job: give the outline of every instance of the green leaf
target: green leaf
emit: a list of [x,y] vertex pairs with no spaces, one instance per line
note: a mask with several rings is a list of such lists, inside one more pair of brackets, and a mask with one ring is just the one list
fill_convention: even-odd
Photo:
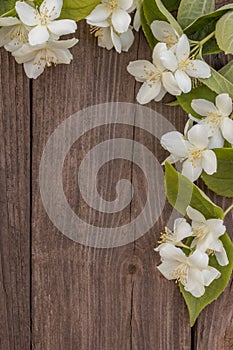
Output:
[[218,71],[218,72],[226,78],[233,84],[233,60],[232,60],[229,62]]
[[80,0],[64,0],[63,2],[63,6],[62,10],[61,15],[60,17],[66,19],[72,19],[76,21],[78,21],[87,17],[91,12],[101,1],[99,0],[84,0],[86,1]]
[[233,30],[232,32],[233,24],[233,11],[231,11],[222,16],[221,19],[217,22],[216,26],[216,30],[215,34],[218,45],[225,53],[226,54],[232,54],[233,52]]
[[15,2],[18,0],[1,0],[0,3],[0,16],[4,17],[6,16],[10,16],[15,13],[14,7],[15,9]]
[[196,298],[189,293],[185,291],[183,286],[180,283],[180,289],[184,298],[189,311],[190,317],[190,324],[192,328],[197,318],[200,313],[206,306],[212,302],[217,299],[227,286],[230,279],[233,266],[233,245],[228,235],[226,234],[221,237],[220,238],[223,244],[227,254],[230,263],[226,266],[220,266],[217,262],[215,257],[211,255],[209,262],[210,266],[214,267],[221,272],[221,276],[217,279],[212,282],[209,286],[205,288],[205,293],[201,298]]
[[177,99],[180,105],[184,111],[188,113],[193,115],[195,117],[199,118],[203,118],[203,117],[199,115],[192,109],[191,104],[192,100],[195,99],[202,99],[204,98],[209,100],[213,103],[217,94],[206,86],[202,85],[192,89],[190,92],[185,94],[183,93],[179,96],[177,96]]
[[212,202],[205,194],[203,191],[202,191],[188,179],[184,176],[176,171],[174,167],[167,161],[165,164],[165,186],[167,198],[170,204],[178,211],[183,215],[186,215],[186,210],[189,205],[202,213],[207,219],[214,218],[223,218],[223,210]]
[[224,93],[228,93],[233,100],[233,83],[218,72],[211,68],[211,77],[206,79],[199,79],[200,81],[212,90],[218,94]]
[[205,43],[202,49],[202,51],[203,55],[216,54],[220,52],[221,52],[221,50],[218,45],[215,37],[214,37],[209,40],[209,41]]
[[184,28],[191,24],[197,18],[205,14],[207,14],[213,11],[214,11],[215,4],[215,0],[194,0],[196,1],[190,0],[181,0],[180,6],[179,7],[178,14],[177,18],[182,27]]
[[146,21],[147,21],[148,25],[150,25],[154,20],[158,20],[167,21],[166,17],[161,13],[158,7],[155,2],[155,0],[144,0],[143,3],[143,9]]
[[195,20],[188,26],[184,29],[184,31],[188,37],[193,39],[194,40],[200,40],[202,39],[215,30],[216,23],[219,19],[222,16],[230,10],[233,10],[233,4],[229,4],[222,7],[215,11],[210,13],[210,14],[203,15],[198,18]]
[[148,43],[149,43],[151,49],[153,50],[154,46],[156,45],[157,41],[154,36],[151,30],[150,26],[147,21],[145,17],[144,10],[143,6],[142,5],[140,15],[141,17],[142,29],[146,38]]
[[218,169],[217,167],[217,172],[212,175],[209,175],[205,173],[202,174],[202,178],[204,182],[210,190],[221,196],[233,198],[233,148],[223,148],[221,149],[215,149],[214,151],[216,155],[217,159]]
[[183,31],[179,24],[173,16],[166,8],[162,2],[161,0],[154,0],[160,12],[164,15],[166,19],[177,32],[180,35],[182,35]]
[[167,10],[171,12],[174,11],[178,10],[180,3],[181,0],[163,0],[163,2],[164,6],[168,9]]

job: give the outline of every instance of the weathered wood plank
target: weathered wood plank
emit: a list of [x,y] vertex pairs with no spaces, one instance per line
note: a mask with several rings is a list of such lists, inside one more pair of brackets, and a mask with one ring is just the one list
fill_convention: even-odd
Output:
[[22,71],[22,67],[19,67],[5,50],[1,49],[0,58],[0,82],[1,86],[0,95],[1,106],[0,113],[0,224],[0,315],[1,319],[0,334],[0,347],[2,350],[25,349],[30,349],[30,105],[29,82]]
[[[184,349],[190,349],[191,339],[187,311],[180,295],[175,286],[161,278],[155,268],[158,258],[153,250],[168,213],[164,211],[162,217],[150,233],[136,242],[119,248],[109,249],[95,249],[82,246],[69,240],[55,229],[45,213],[41,202],[38,185],[38,168],[43,149],[49,136],[60,123],[71,114],[85,107],[103,102],[118,101],[135,102],[134,79],[127,74],[126,69],[128,61],[137,59],[138,51],[138,38],[129,54],[120,55],[100,49],[89,35],[87,26],[83,23],[79,29],[80,45],[73,50],[75,59],[71,67],[60,67],[47,71],[44,76],[33,84],[33,254],[33,343],[36,349],[102,349],[126,349],[177,349],[177,343]],[[68,200],[75,212],[90,220],[89,211],[82,203],[78,194],[77,172],[79,163],[89,149],[115,132],[133,140],[134,138],[143,143],[159,158],[164,156],[159,145],[155,145],[155,139],[144,133],[132,127],[121,127],[110,130],[106,127],[100,130],[96,129],[73,146],[65,162],[63,175],[64,187]],[[139,170],[128,162],[120,161],[116,164],[107,164],[99,178],[99,188],[112,188],[118,179],[132,177],[137,191],[138,200],[131,207],[116,218],[111,218],[110,223],[115,224],[128,222],[138,209],[145,195],[145,186],[137,179],[140,174]],[[185,124],[180,111],[175,114],[162,105],[153,104],[152,107],[164,111],[171,121],[179,120],[177,127]],[[141,37],[139,56],[143,57],[150,54],[146,41]],[[94,220],[105,225],[107,221],[105,217],[99,217],[95,213]],[[103,190],[105,195],[114,196],[114,191]]]

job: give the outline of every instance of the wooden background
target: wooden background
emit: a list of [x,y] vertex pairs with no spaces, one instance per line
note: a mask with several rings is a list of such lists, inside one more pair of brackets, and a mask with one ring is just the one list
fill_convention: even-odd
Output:
[[[222,296],[202,313],[193,329],[189,328],[188,312],[177,287],[163,278],[155,268],[160,258],[152,251],[171,210],[170,205],[166,206],[158,222],[145,236],[135,242],[119,248],[109,249],[95,249],[80,245],[63,236],[51,223],[42,205],[38,184],[38,169],[43,150],[50,135],[59,124],[69,116],[87,106],[111,101],[134,102],[138,86],[126,71],[127,62],[140,58],[150,58],[151,53],[142,33],[138,35],[130,52],[121,55],[98,48],[85,23],[79,23],[78,35],[80,42],[72,51],[75,59],[71,65],[48,69],[38,80],[31,82],[25,77],[23,70],[5,50],[1,49],[0,76],[1,82],[0,99],[1,103],[0,120],[0,324],[0,350],[166,350],[224,350],[233,348],[233,314],[232,281]],[[66,160],[63,177],[65,190],[72,207],[89,221],[88,210],[80,206],[77,179],[78,165],[88,148],[101,141],[107,130],[94,130],[72,147]],[[144,182],[137,179],[138,172],[130,161],[126,164],[122,161],[105,167],[99,180],[104,192],[107,176],[109,189],[116,179],[132,176],[138,199],[120,219],[127,223],[137,210],[137,205],[145,196]],[[165,157],[165,153],[154,139],[138,129],[131,127],[119,131],[144,144],[161,160]],[[150,107],[166,116],[181,131],[186,121],[183,112],[160,103],[151,103]],[[225,208],[231,203],[209,193],[212,199]],[[218,69],[224,62],[221,56],[216,56],[212,61]],[[227,219],[228,232],[232,233],[232,214]],[[222,5],[224,1],[219,1],[218,6]]]

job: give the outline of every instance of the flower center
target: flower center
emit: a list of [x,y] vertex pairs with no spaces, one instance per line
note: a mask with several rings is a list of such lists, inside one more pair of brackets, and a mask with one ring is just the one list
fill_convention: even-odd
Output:
[[113,11],[117,9],[118,9],[118,0],[111,0],[107,2],[106,1],[106,6],[109,10]]
[[14,31],[10,37],[11,41],[12,40],[16,39],[18,41],[14,44],[17,45],[22,43],[26,43],[27,42],[27,38],[28,38],[27,32],[24,27],[23,25],[20,25],[16,27]]
[[209,229],[207,225],[204,225],[200,227],[193,228],[193,231],[196,237],[197,238],[199,239],[204,237],[205,235],[209,233]]
[[174,235],[172,231],[169,228],[165,227],[165,232],[161,232],[160,234],[160,238],[158,242],[158,244],[170,242],[173,242],[173,235]]
[[177,39],[175,35],[171,34],[170,34],[168,30],[163,30],[164,36],[163,35],[163,39],[162,41],[166,43],[168,47],[169,48],[173,46],[173,45],[177,43]]
[[209,125],[209,126],[211,130],[211,131],[215,131],[216,129],[220,127],[220,122],[221,124],[222,119],[225,119],[224,118],[221,114],[213,112],[208,112],[208,117],[204,119],[204,123]]
[[46,5],[46,1],[44,1],[43,7],[43,11],[41,11],[40,15],[37,7],[36,11],[36,15],[37,17],[39,13],[40,18],[39,19],[41,25],[46,25],[51,19],[51,13],[54,13],[54,15],[57,15],[56,11],[56,7],[54,5],[52,9],[53,10],[49,10]]
[[161,73],[160,75],[159,71],[154,71],[150,69],[148,69],[145,65],[144,67],[145,77],[141,77],[144,78],[147,82],[148,86],[151,87],[153,86],[153,84],[159,81],[161,77]]
[[50,51],[46,50],[42,50],[41,53],[41,55],[39,59],[33,63],[39,70],[43,64],[44,67],[44,62],[47,67],[51,67],[53,65],[55,66],[60,63],[59,62],[58,58]]
[[198,165],[199,165],[200,162],[202,158],[202,152],[206,149],[188,149],[187,152],[189,160],[194,168]]
[[181,60],[179,63],[179,69],[183,71],[187,71],[185,70],[190,69],[190,63],[192,63],[190,59],[188,58],[189,59]]
[[188,284],[187,283],[187,279],[189,267],[190,266],[186,263],[181,263],[176,269],[171,272],[171,278],[173,278],[180,282],[184,285]]

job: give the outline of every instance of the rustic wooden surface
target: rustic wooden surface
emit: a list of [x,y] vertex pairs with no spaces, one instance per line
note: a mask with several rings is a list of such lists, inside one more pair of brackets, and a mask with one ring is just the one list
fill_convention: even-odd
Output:
[[[0,169],[0,213],[1,217],[0,236],[0,289],[1,293],[0,304],[1,323],[0,332],[0,350],[153,350],[233,349],[233,318],[232,281],[222,296],[202,313],[194,328],[190,331],[187,311],[177,287],[160,276],[155,267],[159,261],[153,249],[171,210],[167,204],[157,224],[146,235],[135,242],[119,248],[105,249],[96,249],[83,246],[68,239],[53,226],[42,205],[38,184],[39,166],[43,150],[50,135],[60,123],[72,114],[88,106],[110,101],[134,102],[138,86],[126,71],[127,62],[140,58],[150,58],[151,53],[142,35],[137,35],[133,48],[128,53],[120,55],[98,48],[85,23],[80,23],[78,33],[80,43],[73,49],[74,61],[70,66],[60,66],[47,70],[41,78],[31,84],[25,77],[23,71],[5,51],[1,51],[1,70]],[[126,127],[113,130],[96,128],[74,145],[68,155],[64,166],[63,183],[68,200],[75,212],[90,220],[88,208],[80,204],[77,179],[78,165],[90,148],[115,132],[144,144],[161,160],[166,155],[154,138],[134,127]],[[99,184],[105,194],[106,178],[109,186],[120,178],[132,178],[138,200],[119,217],[111,219],[113,224],[128,222],[134,216],[145,196],[145,184],[133,162],[122,161],[108,164],[100,175]],[[151,102],[150,107],[161,113],[181,131],[185,123],[183,111]],[[225,207],[230,203],[211,194],[211,198]],[[228,215],[227,225],[232,232],[232,216]],[[221,65],[221,57],[217,57],[213,63],[217,66]],[[101,217],[102,222],[108,219]]]

